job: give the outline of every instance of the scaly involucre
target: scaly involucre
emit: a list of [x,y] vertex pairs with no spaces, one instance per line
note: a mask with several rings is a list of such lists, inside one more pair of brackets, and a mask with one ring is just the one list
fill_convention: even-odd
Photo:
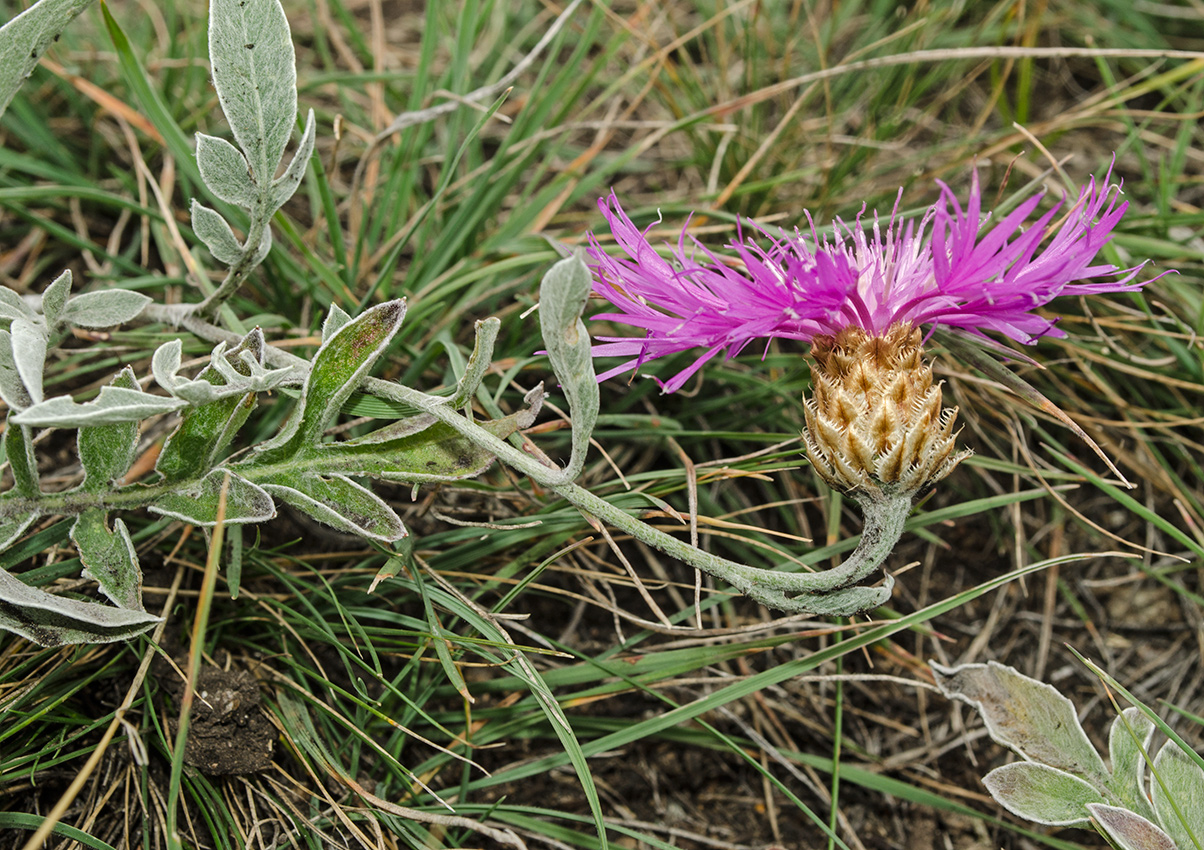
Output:
[[[885,227],[876,216],[863,227],[864,209],[851,227],[837,218],[832,236],[820,238],[811,224],[809,239],[798,231],[776,237],[754,226],[756,241],[741,230],[730,246],[743,269],[711,252],[684,229],[672,250],[673,264],[661,257],[625,213],[613,192],[598,203],[624,256],[610,257],[591,234],[589,251],[596,275],[594,290],[618,309],[593,317],[645,330],[644,338],[600,337],[594,356],[626,356],[626,361],[600,374],[600,380],[635,368],[652,359],[686,350],[703,349],[692,365],[662,384],[666,393],[677,390],[706,362],[722,351],[730,359],[755,339],[787,338],[806,342],[853,326],[877,337],[896,324],[951,327],[980,337],[991,331],[1027,345],[1046,335],[1063,336],[1053,319],[1032,312],[1059,296],[1133,290],[1145,284],[1133,281],[1142,266],[1125,269],[1094,261],[1128,207],[1109,171],[1099,183],[1093,177],[1058,224],[1053,224],[1066,200],[1025,226],[1043,197],[1035,194],[991,226],[983,213],[980,184],[975,173],[965,209],[942,182],[940,200],[917,221],[901,221],[897,205]],[[1091,283],[1079,282],[1102,276],[1115,279]]]

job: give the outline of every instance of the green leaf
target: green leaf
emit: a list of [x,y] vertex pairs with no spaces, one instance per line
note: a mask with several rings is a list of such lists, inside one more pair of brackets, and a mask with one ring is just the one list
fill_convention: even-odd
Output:
[[61,318],[68,324],[79,327],[96,329],[114,327],[130,321],[137,317],[151,300],[147,295],[122,288],[84,293],[71,299],[67,303]]
[[[249,173],[249,164],[243,153],[223,139],[198,132],[196,136],[196,158],[199,171],[207,187],[221,200],[250,209],[258,194],[258,190]],[[196,216],[194,209],[194,229]]]
[[78,550],[81,561],[84,565],[83,577],[97,581],[103,594],[121,608],[144,612],[142,601],[142,578],[135,549],[125,524],[119,519],[115,520],[112,531],[107,526],[107,513],[100,508],[83,512],[71,527],[70,536]]
[[1108,837],[1119,850],[1178,850],[1174,841],[1162,830],[1146,818],[1126,809],[1100,803],[1094,803],[1087,806],[1092,816]]
[[314,149],[316,138],[316,128],[314,112],[309,109],[302,138],[291,162],[283,174],[272,183],[268,206],[273,213],[292,197],[304,176]]
[[342,327],[322,344],[314,359],[296,410],[282,433],[260,447],[264,462],[268,463],[293,456],[301,446],[317,446],[325,429],[344,403],[385,350],[400,326],[405,314],[405,301],[395,300],[377,305]]
[[33,450],[31,429],[27,426],[20,426],[12,421],[15,414],[11,410],[7,416],[7,421],[3,439],[4,454],[9,463],[14,480],[13,492],[27,498],[35,498],[40,495],[39,479],[36,460]]
[[1027,759],[1082,778],[1096,788],[1106,787],[1110,777],[1101,757],[1083,731],[1071,701],[1049,685],[1025,676],[1012,668],[992,661],[987,664],[969,664],[950,669],[931,662],[937,684],[948,697],[959,699],[974,706],[982,713],[988,732],[995,741],[1015,750]]
[[281,159],[293,129],[297,113],[295,58],[286,16],[278,0],[210,0],[209,49],[213,80],[220,103],[237,141],[249,160],[252,180],[264,188],[268,186]]
[[220,466],[197,482],[163,495],[147,507],[150,511],[169,516],[200,526],[211,527],[217,523],[219,502],[223,485],[229,481],[223,522],[234,524],[263,522],[273,518],[276,512],[272,497],[260,487]]
[[1143,750],[1148,753],[1155,726],[1137,707],[1129,707],[1115,719],[1109,732],[1109,745],[1112,773],[1108,788],[1133,811],[1147,818],[1155,818],[1154,813],[1144,791],[1146,764]]
[[[221,455],[258,403],[256,393],[247,393],[229,396],[185,410],[177,428],[167,440],[156,463],[156,470],[169,482],[201,477],[221,459]],[[210,363],[198,375],[196,381],[219,387],[226,385],[226,378],[216,369],[217,358],[224,358],[237,375],[250,375],[251,368],[242,353],[249,353],[254,360],[263,360],[263,333],[257,328],[247,335],[237,347],[228,352],[216,349]],[[172,376],[179,366],[179,345],[171,349],[166,345],[156,352],[156,375],[161,384],[166,379],[160,376],[159,367],[169,368]],[[168,349],[163,356],[164,363],[158,362],[164,349]]]
[[1154,761],[1153,770],[1156,775],[1151,785],[1151,798],[1161,826],[1181,850],[1200,847],[1204,839],[1204,771],[1182,751],[1177,743],[1169,741],[1163,745]]
[[1016,762],[993,770],[984,777],[983,782],[996,800],[1015,815],[1044,825],[1059,826],[1086,825],[1089,815],[1087,804],[1106,802],[1099,791],[1087,782],[1075,776],[1044,764],[1029,762]]
[[192,226],[195,234],[205,245],[214,258],[228,266],[234,266],[242,257],[243,248],[227,221],[217,212],[192,198],[191,207]]
[[[116,481],[126,474],[133,462],[138,440],[138,423],[132,421],[79,428],[77,437],[79,457],[85,476],[81,489],[88,492],[102,493],[112,489]],[[131,367],[127,366],[111,380],[110,386],[132,390],[137,389],[137,380]]]
[[348,533],[385,542],[393,542],[406,536],[407,532],[401,520],[389,505],[366,488],[343,476],[302,475],[286,479],[288,484],[261,482],[261,486],[271,495],[318,521]]
[[564,474],[567,481],[575,479],[583,468],[599,410],[599,390],[593,363],[590,338],[581,317],[592,287],[592,276],[584,260],[584,253],[579,249],[574,255],[554,264],[541,281],[539,313],[542,337],[552,366],[570,406],[572,429],[570,460]]
[[324,342],[328,341],[336,332],[351,321],[350,315],[336,304],[332,303],[322,326],[321,337]]
[[107,386],[102,388],[97,398],[89,403],[77,404],[68,396],[57,397],[37,404],[21,412],[13,420],[20,424],[38,427],[79,427],[131,422],[136,422],[151,416],[178,410],[186,406],[187,402],[180,399],[151,395],[140,390]]
[[9,519],[0,523],[0,552],[4,552],[11,546],[40,515],[36,513],[27,513],[23,516]]
[[0,570],[0,627],[17,634],[41,646],[53,646],[82,643],[107,643],[125,640],[152,629],[161,619],[145,612],[115,608],[95,602],[91,603],[54,595],[27,585],[4,570]]
[[57,39],[70,21],[91,4],[91,0],[41,0],[10,20],[0,28],[0,116],[4,113],[15,94],[30,75],[51,43]]

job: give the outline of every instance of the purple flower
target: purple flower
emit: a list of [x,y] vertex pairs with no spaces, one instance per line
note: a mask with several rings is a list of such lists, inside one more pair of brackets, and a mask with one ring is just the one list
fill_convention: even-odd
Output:
[[[665,392],[677,391],[704,363],[722,351],[731,359],[753,340],[783,338],[807,341],[853,326],[879,337],[893,324],[951,328],[982,337],[991,331],[1028,345],[1045,335],[1064,336],[1052,320],[1032,312],[1058,296],[1134,290],[1145,284],[1132,281],[1143,265],[1123,270],[1094,260],[1128,207],[1109,171],[1099,186],[1093,177],[1045,241],[1065,200],[1024,228],[1042,198],[1035,194],[988,229],[981,208],[981,189],[975,172],[965,210],[943,182],[940,200],[917,221],[900,221],[897,205],[885,227],[874,213],[872,224],[863,228],[864,209],[851,228],[838,218],[832,236],[820,238],[811,223],[809,240],[799,232],[777,238],[757,226],[760,245],[740,229],[730,245],[744,269],[739,270],[731,258],[720,258],[687,233],[688,221],[673,249],[673,264],[660,257],[623,211],[614,193],[598,202],[625,257],[610,257],[591,234],[589,251],[596,274],[594,289],[617,309],[593,317],[644,329],[644,338],[600,337],[594,356],[625,356],[627,361],[602,373],[600,380],[636,368],[649,360],[689,349],[704,349],[692,365],[662,385]],[[1092,283],[1075,282],[1110,275],[1114,280]]]

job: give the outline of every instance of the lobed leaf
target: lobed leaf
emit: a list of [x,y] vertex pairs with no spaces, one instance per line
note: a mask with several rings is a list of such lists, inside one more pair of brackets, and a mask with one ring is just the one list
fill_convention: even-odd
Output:
[[27,585],[4,570],[0,570],[0,627],[17,634],[41,646],[51,646],[82,643],[106,643],[126,640],[153,628],[161,619],[145,612],[111,607],[98,603],[91,603],[54,595]]
[[1085,826],[1089,816],[1088,804],[1106,802],[1099,791],[1083,779],[1047,765],[1031,762],[1016,762],[993,770],[984,777],[983,782],[993,797],[1013,814],[1040,824],[1054,826]]
[[251,171],[250,178],[264,190],[269,185],[291,135],[297,113],[295,57],[287,20],[278,0],[210,0],[209,49],[213,80],[221,106],[239,145],[247,155]]
[[141,293],[123,289],[113,289],[85,293],[70,299],[67,303],[62,315],[63,321],[74,326],[93,329],[114,327],[130,321],[137,317],[152,299]]
[[1153,770],[1157,775],[1151,783],[1151,795],[1154,809],[1161,825],[1177,846],[1186,850],[1204,845],[1204,771],[1180,749],[1179,745],[1173,741],[1167,741],[1160,750],[1154,761]]
[[264,463],[273,463],[296,454],[302,446],[317,446],[328,424],[384,351],[400,326],[405,314],[405,301],[395,300],[375,306],[340,328],[320,347],[314,359],[297,406],[288,424],[280,434],[259,448]]
[[271,495],[318,521],[342,531],[385,542],[393,542],[408,535],[401,520],[389,505],[366,488],[341,475],[323,476],[310,474],[280,479],[288,484],[262,482],[263,488]]
[[1144,817],[1126,809],[1100,803],[1091,803],[1087,807],[1091,815],[1107,836],[1119,850],[1178,850],[1175,843],[1164,831]]
[[198,526],[211,527],[217,524],[222,487],[228,478],[224,517],[223,522],[231,524],[243,524],[267,521],[277,515],[271,496],[262,488],[225,468],[218,467],[190,486],[184,486],[158,497],[148,508],[152,512],[173,517]]
[[139,421],[148,417],[178,410],[188,404],[180,399],[153,395],[140,390],[107,386],[102,388],[97,398],[90,402],[78,404],[68,396],[57,397],[34,405],[18,414],[13,420],[19,424],[37,427],[80,427]]
[[83,577],[97,581],[102,593],[120,608],[144,612],[142,601],[142,577],[135,548],[125,525],[121,519],[115,520],[111,531],[107,525],[107,513],[102,509],[91,509],[79,515],[69,533],[84,566]]
[[1070,700],[1049,685],[1025,676],[1012,668],[993,661],[986,664],[968,664],[949,669],[930,661],[937,684],[948,697],[959,699],[974,706],[982,713],[988,733],[995,741],[1015,750],[1026,759],[1080,777],[1096,788],[1106,788],[1110,777],[1101,757],[1085,734]]
[[[116,481],[124,476],[133,463],[139,431],[137,422],[130,421],[79,428],[77,439],[79,457],[85,476],[80,487],[83,491],[101,493],[110,490]],[[110,386],[130,390],[137,389],[137,381],[131,367],[127,366],[112,379]]]

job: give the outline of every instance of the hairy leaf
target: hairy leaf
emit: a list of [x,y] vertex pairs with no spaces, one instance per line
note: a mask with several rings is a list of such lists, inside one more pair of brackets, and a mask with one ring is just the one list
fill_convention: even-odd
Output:
[[[234,146],[222,139],[198,132],[196,136],[196,159],[201,176],[208,188],[219,198],[226,202],[250,209],[258,193],[257,187],[249,172],[249,164],[245,156]],[[194,209],[194,228],[196,215]]]
[[304,176],[314,149],[316,138],[316,128],[314,112],[311,108],[307,114],[303,135],[293,159],[283,174],[273,182],[267,207],[273,213],[292,197]]
[[139,421],[150,416],[171,412],[186,406],[187,402],[180,399],[152,395],[138,390],[107,386],[102,388],[96,400],[79,405],[67,396],[57,397],[37,404],[18,414],[13,420],[20,424],[38,427],[77,427]]
[[[79,457],[85,476],[81,487],[84,491],[101,493],[110,490],[116,481],[126,474],[133,462],[138,439],[138,424],[132,421],[79,428],[77,437]],[[132,369],[128,365],[112,379],[110,386],[132,390],[137,388],[137,381]]]
[[32,433],[29,427],[16,424],[12,421],[15,414],[11,410],[7,416],[7,421],[3,439],[4,454],[9,463],[14,480],[13,491],[18,495],[28,498],[36,498],[40,493],[37,465],[32,446]]
[[264,463],[272,463],[295,454],[301,447],[317,445],[326,427],[387,347],[400,325],[405,313],[405,302],[394,300],[377,305],[342,327],[328,340],[324,341],[314,358],[310,373],[305,382],[298,405],[285,429],[277,437],[260,447]]
[[1112,766],[1112,777],[1108,787],[1122,801],[1138,814],[1148,818],[1155,818],[1154,813],[1144,791],[1144,779],[1146,772],[1146,763],[1142,750],[1148,753],[1155,727],[1153,723],[1139,708],[1130,707],[1114,720],[1109,733],[1109,747]]
[[1016,762],[993,770],[984,777],[983,782],[996,800],[1014,814],[1040,824],[1059,826],[1086,825],[1089,815],[1087,804],[1106,802],[1099,791],[1084,780],[1060,770],[1041,764],[1029,762]]
[[983,715],[987,730],[994,740],[1015,750],[1027,759],[1081,777],[1095,787],[1106,787],[1110,777],[1101,757],[1085,734],[1070,700],[1049,685],[1035,680],[997,662],[985,664],[969,664],[950,669],[931,662],[937,683],[946,696],[959,699],[976,707]]
[[1091,803],[1087,807],[1092,816],[1119,850],[1177,850],[1176,844],[1164,831],[1144,817],[1126,809],[1100,803]]
[[340,329],[351,321],[351,316],[336,304],[332,304],[323,323],[321,335],[323,342],[327,341]]
[[234,524],[263,522],[273,518],[276,512],[272,497],[260,487],[220,466],[190,486],[185,486],[163,495],[148,507],[149,511],[177,518],[198,526],[211,527],[217,523],[222,488],[228,477],[224,522]]
[[43,375],[48,339],[44,328],[26,320],[14,319],[11,328],[11,348],[16,370],[31,400],[36,404],[43,401]]
[[18,372],[13,352],[12,336],[8,330],[0,330],[0,397],[11,410],[20,411],[30,406],[32,401]]
[[1151,798],[1161,826],[1180,848],[1192,848],[1204,845],[1204,771],[1180,749],[1173,740],[1164,744],[1155,758],[1153,768],[1158,777],[1151,782]]
[[581,250],[558,262],[545,274],[540,287],[540,321],[542,336],[554,371],[569,403],[572,417],[571,457],[564,476],[570,481],[581,473],[599,410],[599,391],[591,351],[591,341],[581,317],[592,287],[592,277]]
[[0,570],[0,627],[13,632],[41,646],[52,646],[81,643],[106,643],[125,640],[151,630],[161,619],[141,611],[115,608],[99,603],[91,603],[54,595],[27,585],[4,570]]
[[287,20],[278,0],[210,0],[209,48],[213,80],[221,106],[239,145],[248,157],[252,179],[266,190],[283,155],[297,116],[295,57]]
[[33,322],[37,322],[37,313],[27,305],[22,297],[8,287],[0,286],[0,321],[10,321],[18,318]]
[[70,21],[91,4],[91,0],[41,0],[0,27],[0,116],[4,113],[15,94],[30,75],[51,43],[57,39]]
[[70,537],[75,544],[85,568],[82,575],[97,582],[103,594],[121,608],[144,612],[142,601],[142,577],[135,548],[125,525],[120,519],[115,520],[111,531],[107,525],[107,513],[100,508],[83,512],[71,528]]
[[195,234],[205,245],[214,258],[228,266],[233,266],[241,259],[243,247],[225,219],[217,212],[192,198],[191,206],[192,226]]
[[69,269],[62,272],[43,292],[41,306],[42,312],[46,326],[52,331],[62,323],[64,310],[72,287],[72,274]]
[[137,317],[151,300],[147,295],[122,288],[84,293],[68,301],[62,315],[63,321],[74,326],[94,329],[114,327],[128,322]]
[[40,515],[36,513],[28,513],[17,518],[11,518],[0,523],[0,553],[6,550],[18,540],[25,531]]
[[293,477],[281,478],[289,483],[262,483],[263,487],[274,497],[320,522],[345,532],[385,542],[392,542],[406,536],[407,532],[401,520],[389,505],[366,488],[343,476],[304,475]]

